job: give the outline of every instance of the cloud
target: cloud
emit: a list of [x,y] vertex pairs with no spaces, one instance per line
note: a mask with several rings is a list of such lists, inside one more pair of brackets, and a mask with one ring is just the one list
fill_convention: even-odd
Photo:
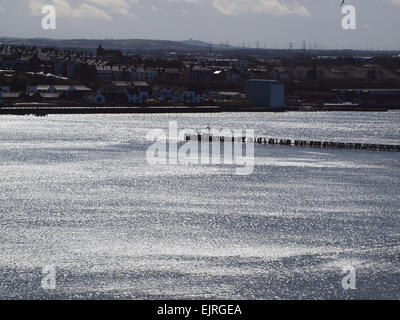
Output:
[[274,0],[213,0],[213,6],[222,13],[226,15],[237,15],[242,12],[251,12],[259,14],[287,15],[291,15],[310,16],[308,9],[296,2],[292,4],[288,4],[282,1]]
[[127,1],[123,0],[86,0],[87,2],[102,6],[107,7],[123,7],[127,8],[129,6]]
[[131,4],[136,4],[140,1],[138,0],[85,0],[91,3],[97,5],[102,6],[113,12],[117,13],[121,15],[131,16],[135,16],[134,14],[130,12],[130,8]]
[[[85,2],[80,3],[78,6],[73,7],[65,0],[52,0],[50,4],[54,5],[56,9],[57,15],[59,17],[84,18],[91,18],[111,21],[112,20],[111,16],[102,9],[99,8]],[[44,5],[49,4],[48,2],[46,3],[41,0],[29,0],[28,3],[30,10],[31,15],[39,16]],[[90,2],[98,1],[101,2],[101,0],[87,0]],[[103,0],[104,3],[108,1]]]
[[[222,14],[232,16],[248,12],[257,14],[274,15],[296,15],[309,17],[310,14],[307,8],[296,1],[289,3],[287,1],[279,0],[164,0],[168,2],[183,2],[201,5],[205,4],[209,4]],[[396,1],[400,1],[400,0],[393,0]]]
[[[85,18],[92,18],[112,21],[112,14],[135,17],[135,15],[131,10],[133,5],[137,5],[140,0],[75,0],[75,2],[68,0],[27,0],[32,15],[41,15],[41,10],[44,5],[49,4],[53,4],[56,8],[58,17]],[[231,16],[236,16],[244,13],[248,13],[270,15],[296,15],[308,17],[310,16],[308,9],[297,1],[291,0],[163,0],[166,2],[177,2],[210,7],[224,15]],[[158,11],[159,7],[151,4],[149,8],[153,11]],[[187,13],[187,8],[181,8],[180,12]],[[391,0],[394,2],[400,2],[400,0]],[[2,7],[0,1],[0,12]]]

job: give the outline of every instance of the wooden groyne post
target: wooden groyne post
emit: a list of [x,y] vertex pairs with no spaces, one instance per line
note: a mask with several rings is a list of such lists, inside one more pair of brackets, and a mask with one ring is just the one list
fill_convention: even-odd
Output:
[[400,145],[378,144],[347,142],[333,142],[309,140],[300,140],[282,139],[262,137],[253,138],[243,137],[236,137],[214,136],[207,134],[199,134],[195,135],[185,135],[185,141],[214,142],[227,142],[250,143],[270,145],[291,146],[301,147],[318,148],[347,149],[377,151],[396,152],[400,152]]

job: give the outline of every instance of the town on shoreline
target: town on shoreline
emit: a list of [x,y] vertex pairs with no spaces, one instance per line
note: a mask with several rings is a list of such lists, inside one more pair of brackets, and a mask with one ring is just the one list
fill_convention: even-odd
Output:
[[[289,50],[278,52],[263,50],[190,50],[186,51],[150,50],[137,53],[105,48],[100,44],[97,48],[62,48],[2,43],[0,47],[0,114],[100,113],[213,112],[265,112],[296,111],[386,111],[392,109],[400,109],[400,54],[386,52],[357,52],[339,51],[334,53],[308,50]],[[249,83],[255,83],[254,90],[249,90]]]

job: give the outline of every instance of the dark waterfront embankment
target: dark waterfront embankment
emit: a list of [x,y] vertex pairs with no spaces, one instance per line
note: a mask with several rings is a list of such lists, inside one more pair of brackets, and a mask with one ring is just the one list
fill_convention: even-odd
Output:
[[5,106],[0,108],[0,115],[35,115],[40,116],[52,114],[135,114],[178,113],[209,113],[232,112],[279,112],[294,111],[313,112],[350,111],[377,112],[385,112],[395,108],[373,107],[317,107],[319,106],[305,108],[301,107],[290,107],[269,109],[267,108],[260,108],[249,106],[231,106],[227,105],[219,106],[145,106],[141,107],[125,106],[74,106],[70,105],[66,106],[48,105],[22,105],[18,106]]
[[7,115],[35,115],[39,116],[53,114],[134,114],[136,113],[141,114],[164,113],[210,113],[221,112],[221,108],[209,106],[210,107],[126,107],[122,106],[86,107],[61,107],[41,106],[36,107],[0,108],[0,114]]

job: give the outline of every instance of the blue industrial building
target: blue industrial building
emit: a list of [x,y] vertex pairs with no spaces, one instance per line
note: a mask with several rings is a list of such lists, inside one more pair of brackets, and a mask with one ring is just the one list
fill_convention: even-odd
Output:
[[251,101],[255,107],[280,108],[284,107],[284,85],[275,80],[260,80],[248,80],[246,87],[246,93],[247,99]]

